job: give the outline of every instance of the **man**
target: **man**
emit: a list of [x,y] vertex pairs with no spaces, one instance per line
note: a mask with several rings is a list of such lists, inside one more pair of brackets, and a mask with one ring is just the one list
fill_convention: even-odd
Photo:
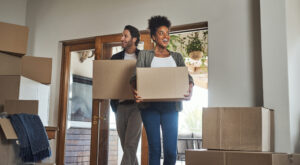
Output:
[[[118,133],[121,143],[122,148],[124,153],[122,158],[121,165],[138,165],[136,154],[139,141],[141,133],[141,125],[142,121],[141,118],[140,113],[134,100],[111,100],[110,104],[111,104],[112,109],[115,113],[116,119],[116,124]],[[123,51],[116,54],[112,56],[111,60],[136,60],[139,52],[137,48],[140,39],[140,35],[138,29],[130,25],[126,25],[123,31],[121,40],[122,44]],[[128,81],[124,83],[129,83]]]

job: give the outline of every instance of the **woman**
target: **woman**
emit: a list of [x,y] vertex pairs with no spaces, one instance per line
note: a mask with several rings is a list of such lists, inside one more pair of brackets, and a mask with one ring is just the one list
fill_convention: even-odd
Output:
[[[141,111],[141,115],[142,119],[147,135],[148,142],[149,148],[149,165],[160,165],[161,148],[160,131],[160,126],[162,130],[163,143],[164,159],[164,165],[173,165],[176,163],[177,147],[178,125],[178,112],[182,110],[182,102],[142,102],[142,99],[138,95],[136,89],[133,90],[136,102],[139,102],[139,108]],[[170,38],[169,33],[169,29],[171,25],[170,21],[166,17],[162,16],[154,16],[149,19],[149,26],[150,34],[152,39],[156,44],[154,50],[146,51],[142,51],[139,53],[136,66],[139,67],[174,67],[185,66],[183,58],[181,54],[167,50]],[[189,94],[184,96],[186,100],[190,99],[192,92],[193,84],[193,80],[189,74]],[[130,82],[135,89],[135,82],[136,78],[134,75]]]

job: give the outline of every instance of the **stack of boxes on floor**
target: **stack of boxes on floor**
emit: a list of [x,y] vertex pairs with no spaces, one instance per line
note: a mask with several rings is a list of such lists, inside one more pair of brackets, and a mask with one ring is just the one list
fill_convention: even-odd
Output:
[[203,150],[186,150],[186,164],[189,165],[296,165],[300,165],[299,159],[300,159],[299,155],[289,155],[285,153],[274,153],[274,111],[272,110],[261,107],[221,107],[217,108],[204,108],[203,111],[202,129],[203,141]]
[[[0,22],[0,113],[4,112],[8,114],[24,113],[33,114],[38,114],[42,121],[43,125],[48,126],[49,99],[50,93],[51,74],[52,66],[52,59],[50,58],[34,57],[26,55],[27,48],[28,32],[28,27]],[[4,158],[6,159],[1,159],[1,164],[7,165],[16,164],[21,164],[17,154],[18,149],[15,145],[15,141],[17,137],[11,125],[10,121],[6,118],[0,118],[0,157]]]

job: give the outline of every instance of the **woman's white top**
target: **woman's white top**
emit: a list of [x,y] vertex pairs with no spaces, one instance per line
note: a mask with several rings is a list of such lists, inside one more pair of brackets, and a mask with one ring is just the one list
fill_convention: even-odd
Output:
[[177,66],[175,61],[171,55],[168,57],[156,57],[155,55],[151,63],[151,67],[155,68],[156,67],[175,67]]

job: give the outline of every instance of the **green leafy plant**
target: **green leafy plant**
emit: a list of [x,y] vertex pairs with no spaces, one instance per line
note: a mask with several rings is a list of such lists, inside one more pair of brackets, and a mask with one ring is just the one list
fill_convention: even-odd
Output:
[[199,37],[199,32],[195,32],[188,36],[189,39],[187,44],[186,47],[186,51],[188,55],[190,52],[197,51],[203,51],[203,44]]
[[184,58],[188,57],[188,54],[186,52],[185,43],[186,37],[182,37],[179,33],[179,35],[170,35],[170,40],[169,44],[167,48],[169,50],[176,51],[174,52],[178,51],[182,54]]

